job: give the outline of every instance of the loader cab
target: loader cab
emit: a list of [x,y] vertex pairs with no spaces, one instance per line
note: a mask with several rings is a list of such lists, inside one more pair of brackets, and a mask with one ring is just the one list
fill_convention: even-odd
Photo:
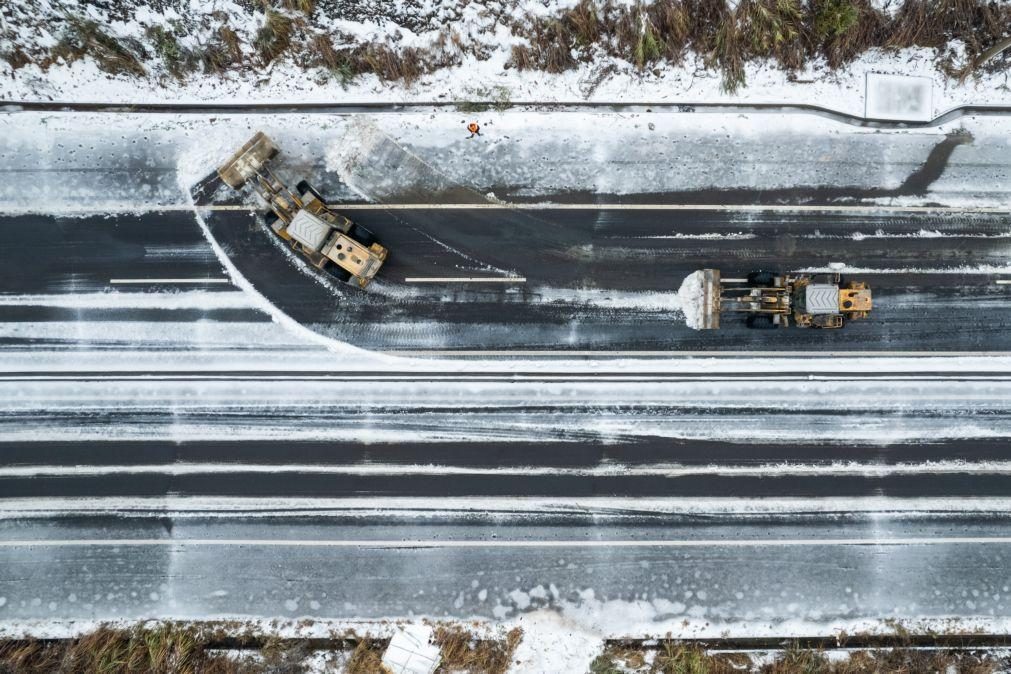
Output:
[[303,208],[297,212],[286,229],[286,233],[299,247],[315,266],[328,272],[338,279],[364,288],[378,272],[388,254],[387,250],[375,241],[370,231],[351,223],[346,233],[332,223],[325,220],[318,214]]
[[799,327],[811,327],[827,329],[841,329],[846,321],[868,317],[872,305],[871,292],[865,283],[855,282],[844,284],[838,274],[812,277],[800,275],[794,282],[792,296],[795,324]]

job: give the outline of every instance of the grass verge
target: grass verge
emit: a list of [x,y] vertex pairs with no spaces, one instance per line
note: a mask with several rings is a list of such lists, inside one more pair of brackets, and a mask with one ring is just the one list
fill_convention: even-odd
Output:
[[769,657],[757,657],[745,652],[709,652],[699,644],[665,640],[649,651],[624,645],[610,645],[591,663],[590,674],[739,674],[744,671],[765,674],[918,674],[922,673],[993,674],[1009,667],[1007,660],[986,651],[946,649],[921,649],[906,647],[852,651],[845,657],[828,657],[827,652],[790,646]]
[[[504,15],[499,18],[518,40],[510,46],[509,68],[560,74],[608,56],[629,62],[643,75],[682,65],[688,52],[698,53],[704,67],[720,72],[724,89],[732,93],[745,85],[746,65],[754,62],[771,63],[793,75],[816,62],[834,71],[873,49],[894,50],[912,47],[934,49],[939,71],[956,80],[1007,70],[1011,62],[1011,3],[988,0],[905,0],[894,15],[886,15],[867,0],[684,0],[583,0],[553,15]],[[201,12],[148,29],[142,39],[117,36],[110,27],[80,16],[64,16],[55,46],[19,44],[16,25],[8,30],[8,46],[0,56],[14,71],[34,63],[44,68],[89,57],[106,73],[139,78],[167,75],[181,82],[197,71],[222,76],[288,59],[306,69],[319,69],[323,79],[334,78],[345,86],[364,73],[408,86],[441,69],[462,64],[466,56],[485,61],[496,47],[478,33],[472,35],[447,25],[426,45],[404,45],[393,39],[367,41],[337,32],[311,0],[265,0],[262,20],[252,34],[242,39],[228,24],[228,15],[221,12]],[[198,36],[182,45],[181,36]]]

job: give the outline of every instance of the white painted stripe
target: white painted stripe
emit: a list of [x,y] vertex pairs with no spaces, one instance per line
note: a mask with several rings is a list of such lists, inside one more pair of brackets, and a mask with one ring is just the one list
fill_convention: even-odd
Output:
[[584,516],[625,516],[638,513],[677,515],[693,514],[722,515],[768,515],[856,513],[889,517],[926,512],[940,518],[953,514],[1004,518],[1011,509],[1011,499],[1002,497],[899,497],[877,496],[804,498],[796,497],[624,497],[602,496],[580,497],[553,496],[549,497],[508,496],[498,497],[408,497],[364,496],[337,498],[317,497],[254,497],[182,496],[170,495],[153,497],[32,497],[0,498],[0,519],[63,517],[76,514],[112,514],[128,512],[138,516],[185,518],[217,518],[237,516],[242,518],[273,517],[286,514],[304,516],[307,512],[367,517],[381,515],[423,518],[469,518],[476,514],[528,518],[569,514]]
[[408,283],[526,283],[525,277],[407,277],[403,280]]
[[216,277],[212,278],[152,278],[130,279],[110,279],[109,283],[115,285],[138,284],[200,284],[223,283],[230,283],[230,279],[222,277]]
[[996,284],[1001,285],[1011,285],[1011,279],[998,279],[997,281],[996,279]]
[[428,204],[424,203],[402,204],[377,204],[373,203],[335,204],[336,208],[348,210],[563,210],[620,211],[735,211],[812,212],[856,212],[865,213],[888,212],[930,213],[939,212],[984,213],[1006,213],[1011,212],[1007,207],[956,207],[869,205],[811,205],[759,204],[651,204],[555,203],[550,202],[528,203],[513,203],[489,202],[470,204],[461,203],[447,204]]
[[982,265],[975,267],[913,268],[877,268],[850,266],[846,265],[835,266],[801,268],[794,271],[797,273],[806,273],[810,274],[831,273],[870,275],[890,275],[894,274],[911,275],[944,275],[948,274],[969,275],[994,275],[1011,273],[1011,267],[1006,266]]
[[[215,291],[207,289],[189,288],[154,292],[142,290],[134,291],[107,290],[100,292],[10,295],[0,294],[0,307],[10,306],[27,307],[50,307],[85,310],[163,309],[167,310],[178,309],[210,310],[219,309],[256,309],[246,293],[232,289]],[[48,325],[53,328],[54,337],[60,330],[61,326],[76,324],[75,333],[83,336],[88,326],[101,328],[102,323],[108,326],[107,322],[81,320],[75,321],[48,321]],[[7,322],[0,322],[0,333],[6,328],[17,330],[17,326]],[[140,337],[147,322],[137,321],[136,335]],[[31,323],[22,321],[21,328],[29,328]]]
[[208,374],[177,374],[161,372],[148,374],[123,373],[97,374],[0,374],[0,382],[57,381],[86,382],[110,381],[115,382],[134,381],[155,382],[198,381],[230,381],[245,382],[268,381],[291,382],[315,381],[328,382],[381,382],[392,381],[443,382],[517,382],[524,381],[580,384],[590,381],[637,383],[665,382],[674,383],[769,381],[798,382],[820,381],[843,382],[971,381],[1004,382],[1011,380],[1011,375],[965,375],[959,372],[918,375],[914,374],[874,375],[819,374],[713,375],[702,373],[696,376],[685,376],[644,373],[627,373],[620,375],[595,373],[579,376],[561,374],[505,373],[497,375],[468,374],[452,375],[426,374],[344,374],[338,375],[310,374],[286,375],[251,371],[247,374],[226,375]]
[[[542,202],[538,203],[504,203],[440,204],[422,203],[388,204],[338,203],[332,204],[338,210],[537,210],[644,211],[687,211],[814,212],[903,213],[1010,213],[1008,207],[909,206],[875,205],[841,205],[727,204],[613,204],[587,203],[581,204]],[[50,208],[6,206],[0,207],[0,215],[14,216],[19,215],[87,214],[91,213],[110,214],[135,214],[200,210],[211,211],[257,212],[259,209],[252,205],[218,204],[196,206],[188,204],[141,205],[129,209],[118,203],[98,206],[75,205],[66,207]]]
[[498,350],[405,349],[378,351],[383,354],[394,356],[461,356],[488,357],[623,358],[661,357],[674,360],[689,358],[853,358],[911,357],[916,358],[974,357],[985,358],[998,358],[1011,357],[1011,352],[999,351],[864,351],[857,350],[841,351],[828,350],[824,351],[767,351],[757,350],[751,351],[729,350],[694,351],[673,349],[665,351],[549,350]]
[[1006,475],[1011,474],[1011,462],[998,461],[973,463],[962,461],[938,461],[925,463],[877,464],[850,462],[821,465],[788,463],[744,465],[708,465],[688,466],[673,464],[629,465],[614,463],[582,468],[571,468],[555,466],[527,466],[477,467],[448,465],[388,464],[373,463],[352,465],[207,463],[184,463],[121,465],[34,465],[0,466],[0,478],[99,476],[152,474],[174,476],[249,473],[376,476],[422,476],[443,475],[466,476],[532,476],[601,477],[618,476],[649,477],[687,477],[707,475],[736,477],[817,476],[844,476],[881,477],[911,475]]
[[373,540],[227,539],[30,539],[0,541],[1,548],[74,547],[143,547],[166,546],[282,547],[321,548],[391,548],[400,549],[423,548],[690,548],[717,547],[744,548],[778,547],[911,546],[965,545],[970,544],[993,545],[1011,545],[1011,537],[908,537],[898,538],[779,539],[749,539],[729,540],[725,539],[633,540],[440,540],[428,539],[406,540]]

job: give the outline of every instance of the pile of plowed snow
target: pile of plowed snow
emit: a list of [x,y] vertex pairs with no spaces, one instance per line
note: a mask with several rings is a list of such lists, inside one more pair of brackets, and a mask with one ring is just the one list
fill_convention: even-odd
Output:
[[687,326],[697,330],[702,328],[704,317],[703,275],[702,271],[697,271],[684,279],[678,291],[680,309],[684,313]]

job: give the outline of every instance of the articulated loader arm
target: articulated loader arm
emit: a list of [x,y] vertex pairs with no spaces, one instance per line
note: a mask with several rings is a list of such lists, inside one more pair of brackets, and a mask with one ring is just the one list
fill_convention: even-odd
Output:
[[216,170],[221,180],[234,189],[240,189],[249,180],[255,176],[262,178],[262,173],[267,162],[279,153],[279,148],[262,132],[258,132],[221,166]]

